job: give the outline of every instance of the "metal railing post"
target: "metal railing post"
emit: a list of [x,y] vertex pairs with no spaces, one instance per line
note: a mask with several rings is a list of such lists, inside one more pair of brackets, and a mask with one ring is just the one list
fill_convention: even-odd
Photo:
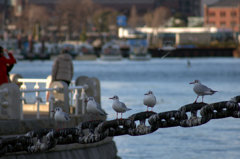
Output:
[[75,89],[74,95],[73,99],[74,97],[75,105],[75,115],[78,115],[79,103],[79,96],[78,89]]
[[20,120],[23,120],[24,119],[23,108],[23,107],[26,102],[25,97],[24,99],[25,94],[23,91],[21,94],[21,98],[20,111]]
[[40,104],[41,100],[40,93],[38,90],[36,93],[36,100],[37,112],[37,116],[36,114],[37,119],[40,119]]
[[82,115],[86,114],[85,113],[85,99],[86,97],[85,90],[83,87],[81,93],[82,107]]
[[50,93],[49,100],[50,98],[49,102],[49,106],[50,118],[53,118],[53,114],[52,109],[53,111],[53,106],[55,99],[55,98],[52,91],[50,91]]
[[26,87],[25,82],[22,82],[22,84],[20,88],[24,90],[28,87],[27,86]]

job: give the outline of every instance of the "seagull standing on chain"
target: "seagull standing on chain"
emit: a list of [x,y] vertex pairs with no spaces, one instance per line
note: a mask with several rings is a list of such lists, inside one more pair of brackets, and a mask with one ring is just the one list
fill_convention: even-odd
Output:
[[121,113],[121,118],[119,119],[122,119],[122,113],[126,113],[124,112],[128,111],[132,109],[126,107],[126,105],[122,102],[119,101],[119,97],[115,95],[116,96],[114,96],[108,99],[113,99],[113,101],[112,108],[116,111],[117,115],[117,118],[115,119],[118,119],[118,113]]
[[156,98],[152,91],[148,91],[148,92],[143,95],[145,95],[144,98],[143,102],[145,106],[146,104],[147,108],[147,112],[148,111],[148,107],[151,107],[152,108],[151,112],[152,110],[153,112],[153,108],[156,104]]
[[64,122],[72,120],[71,119],[68,113],[64,112],[61,107],[57,107],[51,112],[55,112],[54,117],[55,121],[60,122]]
[[97,103],[93,97],[88,97],[87,100],[87,104],[86,109],[88,113],[97,114],[99,114],[105,116],[108,114],[101,108],[100,104]]
[[195,80],[192,82],[190,82],[190,84],[194,84],[193,91],[194,89],[194,91],[197,95],[197,97],[195,101],[193,102],[196,103],[199,96],[202,96],[202,101],[203,103],[203,99],[205,95],[212,95],[218,91],[215,91],[210,88],[209,88],[201,83],[199,80]]

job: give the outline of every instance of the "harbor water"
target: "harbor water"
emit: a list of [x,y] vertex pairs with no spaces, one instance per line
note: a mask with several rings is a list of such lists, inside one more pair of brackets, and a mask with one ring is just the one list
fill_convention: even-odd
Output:
[[[82,75],[99,78],[101,86],[101,104],[108,114],[107,120],[115,119],[116,115],[111,106],[112,102],[109,98],[116,94],[131,110],[124,114],[123,118],[127,117],[134,113],[146,111],[146,107],[143,104],[144,93],[150,90],[154,92],[158,102],[154,109],[155,112],[161,112],[175,110],[186,104],[192,103],[195,100],[196,96],[192,89],[193,86],[188,83],[198,78],[203,84],[219,92],[211,96],[205,96],[204,102],[210,103],[228,100],[232,97],[240,95],[240,59],[228,58],[195,58],[191,59],[181,58],[166,58],[164,59],[153,59],[149,61],[131,61],[127,60],[108,62],[99,60],[93,61],[74,61],[74,81],[78,76]],[[118,150],[118,155],[123,159],[159,159],[157,158],[170,159],[180,158],[187,159],[238,159],[240,156],[240,120],[232,118],[223,118],[225,119],[212,120],[201,126],[189,128],[176,127],[159,129],[151,134],[135,137],[126,135],[122,136],[114,137]],[[53,61],[18,61],[11,72],[20,74],[25,78],[46,78],[51,72]]]

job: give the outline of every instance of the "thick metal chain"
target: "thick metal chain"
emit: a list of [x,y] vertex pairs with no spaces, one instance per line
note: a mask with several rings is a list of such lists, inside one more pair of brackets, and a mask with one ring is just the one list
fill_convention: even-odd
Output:
[[[209,104],[203,103],[194,103],[183,106],[176,110],[158,113],[152,112],[142,112],[134,114],[129,117],[125,119],[118,119],[107,121],[90,121],[81,123],[74,128],[66,128],[58,130],[50,129],[42,129],[35,131],[31,131],[26,134],[22,136],[11,137],[5,138],[0,138],[0,156],[13,152],[25,151],[30,153],[47,151],[53,148],[57,145],[69,144],[73,143],[86,144],[91,143],[98,142],[108,137],[123,135],[128,135],[135,136],[148,134],[153,132],[160,128],[173,127],[179,126],[184,127],[188,127],[199,126],[206,123],[212,119],[219,119],[229,117],[240,118],[240,96],[236,96],[229,101],[226,101]],[[148,123],[145,122],[148,120]]]

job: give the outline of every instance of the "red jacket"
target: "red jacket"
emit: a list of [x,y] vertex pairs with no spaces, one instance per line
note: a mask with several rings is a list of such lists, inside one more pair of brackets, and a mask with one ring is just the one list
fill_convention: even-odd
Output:
[[10,65],[16,63],[16,61],[12,54],[10,53],[8,53],[9,57],[9,59],[8,59],[4,56],[0,56],[0,85],[2,85],[4,83],[8,83],[7,69],[6,65],[8,64]]

